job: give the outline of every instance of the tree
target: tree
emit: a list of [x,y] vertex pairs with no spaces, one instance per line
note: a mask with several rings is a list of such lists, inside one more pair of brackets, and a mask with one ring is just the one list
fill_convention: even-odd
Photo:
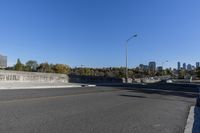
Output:
[[129,78],[134,78],[134,74],[135,75],[133,70],[131,68],[130,70],[129,68],[128,73]]
[[172,75],[172,71],[171,73],[170,69],[166,69],[164,74],[167,75]]
[[179,70],[178,74],[178,78],[181,79],[185,78],[186,74],[187,74],[185,70]]
[[40,67],[37,67],[37,71],[40,72],[44,72],[49,73],[53,72],[52,67],[46,62],[47,63],[42,63],[38,66]]
[[26,62],[26,70],[29,71],[36,71],[36,70],[38,66],[38,65],[37,61],[32,60],[28,60],[30,61]]
[[17,59],[17,62],[15,66],[14,67],[15,70],[18,71],[23,71],[24,70],[24,66],[21,62],[20,59]]
[[114,73],[111,71],[107,71],[105,74],[106,77],[115,77]]
[[89,76],[93,75],[92,74],[90,68],[84,68],[84,75]]
[[125,68],[124,67],[120,67],[119,69],[119,73],[117,77],[120,78],[124,78],[126,76],[125,73]]
[[66,74],[68,74],[70,70],[69,66],[62,64],[57,64],[53,66],[53,69],[55,73]]
[[200,78],[200,67],[198,67],[196,71],[197,77]]

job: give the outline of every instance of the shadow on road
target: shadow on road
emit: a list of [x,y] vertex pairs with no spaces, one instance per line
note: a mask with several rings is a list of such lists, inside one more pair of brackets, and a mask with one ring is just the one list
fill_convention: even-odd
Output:
[[197,107],[196,105],[194,112],[194,123],[192,131],[192,133],[199,133],[200,131],[200,107]]
[[148,84],[144,85],[140,84],[114,84],[96,85],[98,86],[115,87],[116,87],[122,90],[127,90],[135,92],[140,92],[150,94],[170,95],[177,96],[178,96],[190,98],[196,98],[198,95],[198,87],[197,85],[181,84],[172,84],[160,83],[156,83],[154,84]]
[[128,97],[141,98],[148,98],[144,96],[131,95],[122,94],[118,96]]
[[199,95],[197,94],[185,92],[179,92],[165,91],[155,90],[141,89],[133,89],[135,90],[131,89],[128,89],[130,93],[131,92],[139,92],[149,94],[156,94],[168,96],[172,95],[173,96],[177,96],[191,98],[195,98]]

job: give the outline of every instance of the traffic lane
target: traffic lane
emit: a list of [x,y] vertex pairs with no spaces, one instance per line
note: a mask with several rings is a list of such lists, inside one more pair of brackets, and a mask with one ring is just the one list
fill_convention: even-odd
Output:
[[43,97],[60,96],[75,94],[86,93],[102,92],[107,91],[117,91],[118,89],[111,87],[79,87],[75,88],[55,88],[37,89],[24,89],[4,90],[0,90],[0,101],[5,101],[10,100],[21,99],[38,98]]
[[24,132],[29,133],[53,133],[57,132],[62,133],[72,133],[76,132],[89,133],[112,133],[110,132],[119,133],[131,133],[135,132],[140,133],[181,133],[183,132],[190,106],[194,104],[195,99],[172,96],[168,96],[157,94],[150,94],[122,91],[118,92],[110,92],[87,94],[79,94],[71,96],[53,98],[47,97],[47,98],[18,101],[0,103],[0,132],[13,133],[20,133]]
[[135,89],[133,88],[142,89],[149,89],[164,90],[174,91],[187,92],[198,93],[199,91],[199,84],[183,84],[169,83],[165,83],[161,82],[161,83],[143,84],[122,84],[124,83],[118,84],[97,84],[97,86],[105,86],[109,87],[107,86],[114,87],[123,87],[127,89]]
[[103,92],[127,90],[129,91],[145,93],[150,94],[172,95],[183,97],[193,98],[197,97],[197,94],[193,94],[188,92],[183,92],[177,91],[179,92],[173,91],[164,90],[154,89],[144,88],[126,87],[80,87],[76,88],[56,88],[36,89],[26,89],[8,90],[0,90],[0,101],[5,101],[9,100],[22,99],[37,98],[44,97],[61,96],[77,94],[86,93],[99,93]]

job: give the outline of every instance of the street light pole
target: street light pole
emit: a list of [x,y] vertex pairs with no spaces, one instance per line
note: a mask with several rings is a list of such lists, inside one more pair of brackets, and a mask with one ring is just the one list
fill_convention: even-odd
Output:
[[164,62],[162,62],[162,69],[163,69],[162,72],[162,77],[164,75],[164,71],[163,70],[164,70],[163,66],[165,66],[163,65],[169,61],[167,60]]
[[139,36],[136,34],[132,36],[127,40],[126,40],[125,44],[126,56],[126,73],[125,71],[126,79],[126,83],[128,83],[128,42],[135,37]]
[[128,83],[128,45],[127,47],[128,42],[127,41],[125,45],[126,49],[126,83]]

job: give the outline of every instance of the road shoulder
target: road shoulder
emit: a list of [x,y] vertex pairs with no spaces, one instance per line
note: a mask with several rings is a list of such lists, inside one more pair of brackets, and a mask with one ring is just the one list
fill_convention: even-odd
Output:
[[200,107],[194,106],[193,105],[190,109],[190,111],[188,117],[187,122],[184,133],[199,133],[200,129]]

